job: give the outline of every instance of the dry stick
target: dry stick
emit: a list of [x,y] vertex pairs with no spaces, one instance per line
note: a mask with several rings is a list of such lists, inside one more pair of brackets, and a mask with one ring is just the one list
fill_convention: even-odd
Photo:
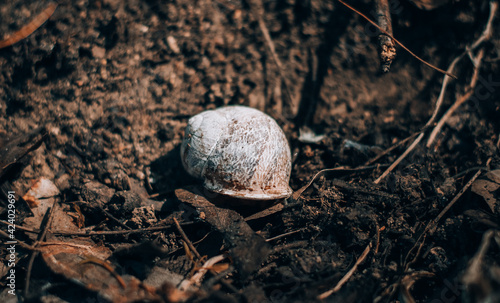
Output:
[[365,249],[352,268],[346,274],[337,284],[334,288],[321,294],[317,297],[320,301],[328,297],[334,293],[340,290],[343,285],[347,282],[354,273],[359,265],[365,260],[370,250],[372,245],[371,242],[370,242]]
[[[476,48],[489,37],[491,36],[491,25],[493,21],[498,6],[498,2],[490,2],[490,13],[485,30],[477,40],[461,54],[454,59],[448,68],[447,73],[444,77],[444,78],[440,93],[436,102],[436,106],[434,111],[431,117],[424,127],[426,128],[433,124],[436,117],[440,109],[444,99],[445,92],[450,80],[448,73],[452,73],[457,63],[467,54],[472,51]],[[424,134],[423,131],[417,138],[399,158],[378,178],[373,182],[377,184],[383,179],[406,157],[420,142],[423,138]]]
[[[170,224],[163,226],[159,226],[137,229],[130,230],[112,231],[102,231],[80,232],[75,232],[55,231],[51,231],[51,234],[55,235],[64,236],[88,236],[111,235],[119,235],[141,233],[151,231],[159,231],[171,228]],[[22,230],[29,233],[39,234],[41,232],[36,230],[20,226],[16,226],[16,229]],[[182,222],[181,225],[188,225],[193,224],[193,222]],[[7,225],[10,223],[0,220],[0,224]]]
[[[382,65],[382,71],[385,73],[389,72],[390,68],[392,62],[396,56],[396,50],[394,42],[392,41],[390,37],[381,34],[379,35],[380,57]],[[389,6],[388,0],[376,0],[376,4],[377,20],[380,26],[392,35],[393,33],[392,27],[392,23]]]
[[413,272],[403,277],[400,281],[400,293],[402,298],[402,302],[412,303],[416,302],[411,293],[410,290],[417,281],[418,280],[424,278],[430,278],[435,276],[435,274],[427,271],[420,271],[416,272]]
[[287,236],[300,232],[306,229],[307,228],[303,228],[296,230],[292,231],[282,234],[279,235],[271,238],[266,239],[266,242],[270,242]]
[[123,279],[106,261],[97,258],[91,257],[89,257],[86,259],[79,263],[84,264],[91,263],[99,266],[103,268],[107,271],[116,279],[118,283],[122,288],[122,289],[126,289],[127,285]]
[[202,259],[201,258],[201,255],[199,254],[194,246],[185,233],[176,218],[173,218],[175,224],[177,229],[181,235],[181,236],[186,244],[187,244],[190,250],[194,253],[198,260]]
[[[54,200],[54,202],[51,207],[46,214],[47,221],[46,221],[41,234],[40,233],[36,241],[33,246],[37,248],[44,239],[51,224],[55,213],[55,209],[57,205],[57,200]],[[25,280],[25,285],[23,293],[24,294],[24,298],[28,298],[29,287],[32,270],[33,264],[36,256],[38,255],[39,251],[32,251],[31,254],[28,264],[27,270],[27,274]]]
[[433,69],[449,76],[456,79],[458,78],[451,73],[434,66],[419,57],[412,52],[400,42],[396,39],[387,31],[382,28],[373,21],[363,14],[354,8],[343,1],[342,0],[338,0],[340,3],[347,7],[366,20],[371,24],[376,27],[383,33],[389,37],[401,47],[409,53],[418,60],[420,61],[429,67]]
[[473,94],[478,81],[480,68],[484,54],[484,49],[481,49],[478,54],[475,60],[475,64],[474,73],[469,86],[467,93],[459,98],[455,102],[446,112],[441,118],[436,125],[429,136],[426,146],[427,148],[431,147],[438,134],[446,122],[457,109],[470,98]]
[[340,171],[351,172],[355,172],[373,169],[380,167],[380,165],[374,165],[370,166],[363,166],[355,168],[351,168],[344,166],[334,168],[324,169],[315,174],[311,180],[304,186],[298,190],[293,193],[292,198],[293,200],[297,200],[307,188],[311,186],[314,181],[320,176],[327,172]]
[[207,260],[203,265],[192,277],[188,279],[184,279],[180,284],[178,288],[180,289],[178,290],[184,291],[189,290],[192,286],[193,285],[198,285],[200,284],[203,277],[207,272],[207,271],[211,271],[210,268],[217,263],[222,261],[226,258],[226,254],[221,254],[213,257]]
[[16,43],[24,39],[30,35],[48,20],[52,15],[57,7],[57,3],[50,3],[45,10],[34,18],[31,22],[26,25],[19,30],[0,42],[0,49],[7,47]]

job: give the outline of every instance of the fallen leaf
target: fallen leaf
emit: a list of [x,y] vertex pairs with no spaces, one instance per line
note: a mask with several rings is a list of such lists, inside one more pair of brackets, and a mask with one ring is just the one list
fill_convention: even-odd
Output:
[[498,213],[500,210],[500,205],[499,201],[500,195],[500,170],[494,170],[485,174],[481,179],[477,179],[472,185],[471,190],[475,193],[482,197],[488,205],[493,213]]

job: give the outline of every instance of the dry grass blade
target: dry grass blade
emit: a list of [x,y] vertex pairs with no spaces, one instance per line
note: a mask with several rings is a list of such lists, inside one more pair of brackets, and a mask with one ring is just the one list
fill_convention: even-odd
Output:
[[19,30],[0,42],[0,49],[7,47],[16,43],[24,39],[30,35],[35,31],[42,25],[51,17],[55,10],[58,4],[51,2],[47,7],[47,8],[38,15],[29,23],[23,27]]

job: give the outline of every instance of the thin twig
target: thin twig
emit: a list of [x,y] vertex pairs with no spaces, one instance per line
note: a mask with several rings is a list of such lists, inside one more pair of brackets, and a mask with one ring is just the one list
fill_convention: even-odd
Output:
[[201,281],[203,277],[210,269],[214,265],[222,261],[226,258],[226,254],[222,254],[213,257],[207,260],[203,265],[191,278],[183,280],[180,284],[178,288],[179,290],[184,291],[188,290],[194,285],[200,285]]
[[86,264],[91,263],[99,266],[105,269],[106,270],[116,279],[118,283],[122,288],[122,289],[126,289],[127,285],[124,280],[106,261],[93,257],[88,257],[79,264]]
[[357,269],[357,268],[366,258],[370,250],[372,245],[371,242],[370,242],[365,249],[361,255],[357,260],[354,265],[346,274],[336,285],[333,289],[327,291],[321,294],[317,297],[320,301],[328,297],[334,293],[340,290],[343,285],[347,282]]
[[[91,236],[120,235],[142,233],[152,231],[159,231],[171,228],[170,224],[163,226],[157,226],[130,230],[110,231],[101,231],[79,232],[53,231],[50,233],[54,235],[65,236]],[[36,230],[20,226],[16,226],[16,229],[22,230],[29,233],[39,234],[41,232]],[[194,222],[183,222],[179,225],[189,225],[194,224]],[[0,224],[7,225],[10,223],[0,220]]]
[[471,51],[478,47],[481,43],[490,39],[493,33],[492,28],[493,30],[493,20],[496,14],[496,12],[498,8],[498,2],[496,1],[490,1],[490,13],[489,15],[487,24],[485,29],[480,37],[469,47],[469,51]]
[[371,166],[363,166],[355,168],[351,168],[344,166],[334,168],[324,169],[315,174],[311,180],[304,186],[295,192],[293,193],[292,198],[293,200],[297,200],[307,188],[311,186],[314,181],[319,177],[325,173],[330,172],[335,172],[333,171],[351,173],[379,168],[382,165],[373,165]]
[[266,239],[266,242],[269,242],[274,241],[281,238],[294,234],[298,233],[304,230],[306,228],[303,228],[296,230],[281,234],[277,236],[270,238]]
[[342,0],[338,0],[339,2],[350,9],[376,27],[383,33],[389,37],[401,47],[409,53],[418,60],[420,61],[429,67],[439,72],[447,75],[453,78],[457,79],[457,77],[447,71],[445,71],[429,63],[422,59],[412,52],[400,42],[396,39],[388,32],[382,28],[369,18],[368,17],[357,10],[343,1]]
[[46,8],[29,23],[5,39],[0,41],[0,49],[7,47],[16,43],[26,38],[30,35],[46,22],[52,15],[57,7],[56,3],[50,2]]
[[420,142],[423,138],[424,137],[424,133],[420,133],[418,137],[415,140],[399,158],[390,165],[382,175],[373,182],[377,184],[383,179],[403,160]]
[[449,203],[439,214],[437,217],[426,226],[425,230],[428,230],[432,234],[439,221],[448,211],[459,199],[465,192],[481,174],[483,170],[478,170],[474,175],[460,191]]
[[424,278],[430,278],[435,276],[435,274],[427,271],[417,271],[419,272],[414,272],[410,273],[403,277],[400,281],[400,287],[401,295],[404,300],[401,301],[403,302],[410,303],[414,303],[416,302],[411,293],[410,290],[417,281],[418,280]]
[[[37,241],[33,245],[36,249],[44,239],[51,224],[55,213],[55,209],[57,206],[57,200],[54,200],[51,208],[46,213],[46,219],[44,227],[43,225],[42,233],[38,234]],[[27,272],[25,280],[25,284],[23,294],[24,294],[24,298],[28,298],[29,288],[33,264],[35,259],[39,252],[39,251],[35,250],[31,252],[31,254],[27,268]],[[42,224],[44,223],[42,220]]]
[[371,165],[377,161],[381,158],[389,153],[398,147],[404,144],[415,137],[421,133],[422,132],[416,132],[404,139],[399,141],[379,154],[373,158],[364,163],[365,166]]
[[[483,170],[478,170],[476,173],[459,192],[448,204],[438,215],[438,216],[427,224],[422,233],[417,240],[412,248],[407,255],[405,259],[405,270],[408,270],[409,266],[416,261],[420,253],[421,249],[423,245],[423,241],[427,236],[427,234],[433,234],[438,223],[441,219],[451,208],[460,198],[465,192],[481,174]],[[417,245],[419,248],[412,262],[407,262],[410,255]],[[488,158],[487,165],[488,165],[492,158]]]
[[[174,222],[186,245],[188,245],[189,249],[194,253],[198,260],[199,260],[203,259],[197,250],[184,232],[176,218],[174,218]],[[222,285],[232,292],[237,294],[238,290],[236,288],[227,281],[225,279],[221,279],[220,281]],[[187,289],[191,284],[192,286],[193,281],[197,281],[194,276],[188,281],[192,281],[190,282],[184,282],[183,280],[183,283],[188,283],[188,285],[183,286],[187,288],[181,288],[182,286],[182,282],[180,287],[179,288],[183,289]],[[213,259],[224,255],[220,255],[212,258],[207,261],[203,266],[204,266],[211,263],[208,262]],[[217,275],[217,274],[214,270],[210,269],[209,268],[209,272],[213,275]],[[207,271],[205,271],[201,277],[198,279],[201,279],[205,273]]]
[[197,250],[187,236],[180,225],[177,219],[175,218],[173,218],[175,225],[180,234],[184,241],[188,246],[190,250],[194,253],[197,259],[199,260],[201,259],[201,255],[199,254]]
[[[9,244],[13,244],[18,245],[23,248],[30,250],[34,250],[38,249],[16,238],[12,239],[9,234],[1,230],[0,231],[0,236],[4,237],[7,240],[3,243]],[[11,242],[16,242],[14,243],[10,243]],[[7,243],[8,241],[9,243]],[[17,226],[16,227],[17,229]]]
[[117,218],[100,206],[96,207],[106,216],[108,217],[127,230],[131,230],[133,229],[122,222]]

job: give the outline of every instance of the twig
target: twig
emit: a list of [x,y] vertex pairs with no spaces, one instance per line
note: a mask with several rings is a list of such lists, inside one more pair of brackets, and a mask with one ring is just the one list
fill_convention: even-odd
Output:
[[[472,43],[470,47],[467,47],[465,51],[454,59],[448,68],[447,73],[444,77],[443,82],[440,93],[436,102],[436,106],[433,113],[431,117],[426,124],[423,129],[427,128],[433,124],[439,112],[444,99],[445,92],[447,87],[450,80],[448,74],[453,72],[457,63],[467,54],[472,51],[480,45],[486,39],[491,36],[491,24],[493,21],[498,5],[498,4],[495,0],[490,3],[490,13],[488,21],[485,29],[481,35],[476,41]],[[377,184],[384,178],[407,156],[420,142],[423,138],[424,134],[422,131],[417,138],[399,158],[378,178],[373,183]]]
[[16,43],[24,39],[30,35],[48,20],[52,15],[57,7],[57,3],[52,2],[48,4],[47,8],[38,15],[29,23],[16,32],[11,35],[5,39],[0,41],[0,49],[7,47]]
[[401,301],[403,302],[410,303],[414,303],[416,302],[412,295],[411,296],[410,290],[417,281],[418,280],[424,278],[430,278],[435,276],[435,274],[427,271],[420,271],[416,272],[413,272],[403,277],[400,282],[400,289],[401,295],[404,300]]
[[[483,170],[478,170],[476,173],[459,192],[448,204],[438,215],[438,216],[427,224],[422,233],[418,238],[411,250],[408,253],[405,259],[405,270],[408,270],[409,266],[416,261],[419,254],[423,245],[423,241],[427,236],[428,233],[433,234],[438,223],[441,219],[451,208],[460,198],[465,192],[481,174]],[[410,262],[407,261],[410,255],[418,244],[419,248],[412,261]],[[487,165],[488,165],[492,158],[488,158]]]
[[420,142],[423,139],[424,133],[420,133],[418,137],[415,140],[399,158],[390,165],[382,175],[373,182],[377,184],[383,179],[403,160]]
[[[88,236],[111,235],[116,235],[133,234],[146,232],[151,231],[159,231],[171,228],[170,224],[164,226],[157,226],[130,230],[110,231],[101,231],[79,232],[52,231],[51,230],[51,234],[55,235],[66,236]],[[29,233],[39,234],[41,232],[36,230],[20,226],[16,226],[16,229],[22,230]],[[189,225],[194,224],[194,222],[182,222],[181,225]],[[0,220],[0,224],[7,225],[10,223]]]
[[106,261],[93,257],[87,257],[86,259],[81,262],[80,263],[80,264],[84,264],[91,263],[99,266],[103,268],[109,272],[117,281],[118,283],[122,288],[122,289],[126,289],[127,285],[123,279]]
[[426,146],[428,149],[432,145],[435,139],[447,120],[448,120],[455,111],[459,107],[470,98],[473,94],[478,81],[479,76],[479,72],[484,54],[484,49],[480,49],[478,54],[474,61],[475,61],[474,73],[471,80],[467,93],[456,100],[455,102],[446,112],[441,118],[436,125],[429,136]]
[[[382,66],[382,71],[385,73],[389,72],[390,68],[392,62],[396,56],[396,50],[395,45],[391,38],[385,35],[379,34],[380,57]],[[385,29],[389,34],[393,35],[392,27],[392,23],[389,6],[388,0],[375,0],[376,4],[377,20],[381,28]]]
[[470,262],[468,267],[463,275],[462,282],[467,286],[477,284],[481,284],[481,276],[480,274],[481,270],[482,265],[483,267],[484,258],[489,248],[492,239],[495,235],[496,232],[500,236],[499,231],[488,230],[483,234],[481,243],[478,250],[472,258]]
[[131,230],[133,229],[122,222],[117,218],[100,206],[96,207],[106,216],[108,217],[127,230]]
[[[176,218],[174,218],[174,222],[186,245],[188,245],[189,249],[194,253],[198,260],[199,260],[203,259],[199,253],[187,236],[181,227],[179,223]],[[237,293],[238,291],[236,288],[224,279],[221,279],[220,281],[222,285],[234,293]],[[185,282],[186,280],[183,281],[179,287],[180,289],[186,289],[192,285],[195,280],[192,279],[196,278],[193,276],[191,279],[186,282]],[[220,255],[210,259],[204,264],[202,268],[206,265],[209,267],[207,264],[211,264],[209,262],[213,259],[221,256],[226,257],[224,255]],[[217,274],[214,270],[210,269],[209,268],[209,272],[213,275],[217,275]],[[201,279],[206,272],[206,269],[201,276],[199,277],[200,281]],[[183,288],[182,283],[188,283]],[[214,264],[217,263],[216,261]]]
[[191,279],[186,279],[181,282],[178,288],[179,290],[184,291],[188,290],[189,289],[194,285],[199,285],[201,282],[201,280],[205,274],[209,271],[212,266],[220,262],[226,258],[226,255],[222,254],[213,257],[207,260],[203,265],[197,272],[197,273],[190,278]]
[[[479,45],[490,38],[492,34],[492,26],[495,15],[498,8],[498,2],[494,1],[490,1],[490,12],[486,26],[480,37],[468,47],[466,49],[463,53],[456,57],[450,66],[454,68],[457,63],[467,54],[472,58],[472,51],[476,49]],[[470,84],[471,91],[465,96],[469,95],[467,98],[463,97],[462,103],[466,101],[470,96],[473,92],[473,88],[475,87],[477,80],[479,68],[480,67],[476,66],[481,64],[481,60],[475,64],[474,74]],[[439,109],[443,101],[444,97],[444,91],[448,83],[449,78],[445,77],[441,91],[440,95],[437,102],[436,109]],[[436,126],[428,140],[427,147],[430,147],[437,134],[438,131]],[[429,125],[431,121],[433,122],[439,110],[435,110],[430,121],[426,124]],[[477,57],[482,59],[483,55],[481,52]],[[446,120],[441,119],[442,123],[443,125]],[[455,109],[449,114],[450,116]],[[455,105],[458,107],[461,103],[459,104]],[[439,128],[443,127],[441,125]]]
[[398,147],[404,144],[415,137],[421,133],[421,131],[414,133],[406,138],[397,142],[390,147],[385,150],[373,158],[364,163],[365,166],[371,165],[377,161],[381,158],[389,153]]
[[[36,250],[36,248],[35,247],[25,243],[25,242],[22,241],[15,238],[13,240],[10,236],[10,235],[5,232],[1,230],[0,231],[0,236],[4,237],[7,241],[11,242],[13,241],[16,243],[10,243],[13,244],[18,245],[22,247],[23,248],[30,250]],[[17,226],[16,227],[17,229]]]
[[302,228],[297,230],[296,230],[282,234],[279,235],[271,238],[266,239],[266,242],[270,242],[287,236],[300,232],[306,228]]
[[366,258],[370,250],[372,245],[371,242],[370,242],[365,249],[361,255],[357,260],[354,265],[346,274],[336,285],[333,289],[327,291],[321,294],[317,297],[320,301],[321,300],[325,299],[334,293],[340,290],[343,285],[347,282],[357,269],[357,268]]
[[181,235],[181,236],[186,244],[187,244],[189,248],[195,255],[198,260],[202,259],[201,258],[201,256],[196,249],[183,230],[178,221],[176,218],[173,218],[175,224],[177,229]]
[[465,192],[481,174],[483,170],[478,170],[474,175],[460,191],[449,203],[439,214],[437,217],[426,226],[425,230],[428,230],[432,234],[438,222],[459,199]]
[[383,33],[389,37],[401,47],[422,63],[433,69],[449,76],[455,79],[457,79],[457,77],[450,73],[432,65],[419,57],[412,52],[400,42],[396,39],[387,31],[382,28],[373,21],[363,14],[354,8],[343,1],[342,0],[338,0],[339,2],[350,9],[376,27]]
[[[55,213],[55,209],[57,206],[57,200],[54,200],[51,208],[46,213],[46,219],[45,224],[43,227],[42,233],[39,234],[37,240],[33,245],[36,249],[44,239],[49,228],[52,223],[53,218]],[[24,294],[24,298],[28,298],[29,287],[33,264],[35,259],[39,252],[39,251],[35,250],[31,252],[31,254],[27,268],[27,272],[25,280],[25,285],[23,293]],[[42,224],[44,223],[42,220]]]
[[304,186],[295,192],[293,193],[292,198],[293,200],[297,200],[307,188],[311,186],[312,184],[317,178],[325,173],[330,172],[334,172],[334,171],[350,173],[368,170],[374,169],[380,167],[380,165],[373,165],[371,166],[363,166],[355,168],[351,168],[344,166],[333,168],[328,169],[324,169],[315,174],[311,180]]

